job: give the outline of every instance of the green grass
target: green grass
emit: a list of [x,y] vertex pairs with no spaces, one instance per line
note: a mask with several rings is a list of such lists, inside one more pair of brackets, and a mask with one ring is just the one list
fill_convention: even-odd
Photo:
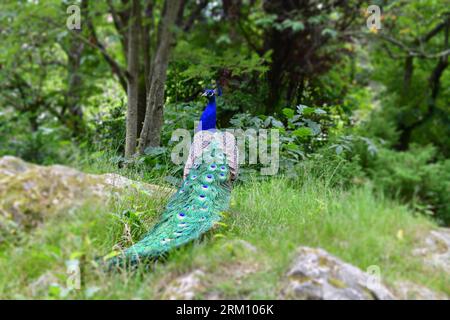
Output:
[[[197,297],[202,298],[215,294],[223,298],[247,298],[254,299],[277,298],[283,277],[299,246],[321,247],[364,270],[371,265],[379,265],[384,282],[390,286],[397,280],[409,280],[449,294],[450,284],[443,274],[426,268],[410,253],[419,238],[436,225],[423,217],[414,215],[405,207],[374,193],[369,184],[345,190],[329,188],[323,182],[312,179],[301,184],[291,183],[282,178],[259,182],[250,182],[234,188],[231,208],[223,222],[227,225],[208,234],[201,240],[173,252],[165,262],[159,262],[147,271],[141,269],[136,272],[106,273],[96,266],[96,258],[138,240],[154,221],[164,205],[164,201],[148,198],[140,194],[131,194],[120,199],[114,199],[110,205],[90,203],[77,210],[62,213],[22,239],[20,245],[3,245],[0,250],[0,298],[46,298],[143,299],[164,298],[164,290],[173,279],[194,269],[202,269],[206,274]],[[82,272],[82,288],[63,294],[68,277],[65,262],[71,259],[79,259]],[[41,287],[33,290],[31,283],[43,274],[51,274],[59,286]],[[244,240],[256,248],[256,252],[245,248],[239,240]],[[399,230],[403,231],[404,237],[398,237]]]

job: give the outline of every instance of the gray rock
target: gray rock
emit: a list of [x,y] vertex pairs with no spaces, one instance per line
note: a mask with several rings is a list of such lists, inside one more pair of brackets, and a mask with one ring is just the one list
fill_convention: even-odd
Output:
[[60,165],[48,166],[41,166],[28,163],[18,158],[10,156],[0,157],[0,242],[23,230],[33,228],[41,224],[44,218],[59,212],[67,212],[88,201],[97,201],[101,203],[105,203],[114,196],[126,192],[138,192],[154,197],[164,197],[172,193],[173,189],[131,180],[125,177],[115,174],[96,175],[84,173],[75,169]]
[[179,277],[172,281],[167,287],[162,295],[163,299],[174,300],[190,300],[194,299],[195,295],[200,291],[203,286],[202,283],[202,278],[206,275],[203,271],[199,269],[193,271]]
[[450,228],[438,228],[440,229],[433,230],[425,237],[420,247],[413,250],[413,255],[419,256],[423,258],[423,263],[431,267],[440,269],[450,274]]
[[394,290],[397,297],[402,300],[448,300],[448,296],[442,293],[437,292],[433,291],[428,288],[414,283],[409,281],[399,281],[395,283],[395,288]]
[[377,278],[366,273],[354,266],[344,262],[338,258],[319,248],[300,247],[296,259],[287,274],[287,278],[282,293],[282,298],[287,299],[330,300],[388,300],[395,299],[393,295]]
[[52,272],[48,271],[40,276],[29,285],[28,287],[33,297],[41,295],[46,295],[50,286],[59,286],[59,281],[58,279]]

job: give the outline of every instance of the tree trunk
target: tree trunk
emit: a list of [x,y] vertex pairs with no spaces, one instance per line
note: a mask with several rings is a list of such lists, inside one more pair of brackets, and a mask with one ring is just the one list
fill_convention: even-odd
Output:
[[151,60],[151,44],[150,31],[153,27],[153,20],[154,2],[151,0],[146,0],[143,9],[143,18],[140,25],[140,43],[139,74],[139,88],[137,126],[137,132],[139,136],[142,131],[143,125],[145,118],[147,103],[147,96],[149,88],[149,79]]
[[[82,53],[84,49],[84,43],[76,37],[71,39],[71,44],[68,53],[68,88],[66,98],[66,104],[69,115],[67,123],[75,137],[83,131],[83,112],[80,103],[79,104],[82,81],[79,70],[81,61]],[[80,30],[74,30],[70,32],[80,32]]]
[[[430,92],[428,102],[428,108],[425,114],[424,114],[415,122],[407,126],[403,125],[398,128],[401,132],[399,139],[399,141],[396,146],[396,149],[401,151],[408,150],[413,131],[420,126],[432,118],[435,113],[437,108],[436,103],[440,89],[440,83],[442,75],[445,70],[448,66],[448,53],[438,59],[438,61],[429,79],[429,84]],[[448,49],[449,45],[450,19],[447,19],[445,32],[444,43],[444,49]]]
[[162,20],[159,29],[156,53],[151,68],[149,78],[149,89],[147,97],[147,103],[145,117],[142,131],[140,135],[139,146],[138,151],[142,154],[147,147],[155,147],[160,145],[160,137],[163,120],[164,88],[167,75],[167,69],[172,46],[173,34],[173,30],[180,8],[181,0],[165,0],[164,9]]
[[127,89],[127,97],[128,103],[126,123],[126,136],[125,157],[131,157],[135,154],[138,134],[138,114],[139,88],[139,38],[138,36],[140,20],[140,9],[139,0],[133,0],[132,4],[131,15],[129,22],[128,49],[128,66]]
[[409,54],[405,60],[404,72],[403,87],[403,94],[405,97],[409,90],[413,74],[414,69],[413,60],[413,56],[410,55]]
[[242,0],[222,0],[223,8],[226,19],[230,22],[230,39],[234,42],[238,41],[238,37],[237,26],[239,22],[240,8],[242,5]]
[[143,71],[141,71],[140,74],[138,88],[138,97],[137,118],[137,130],[138,136],[142,131],[143,125],[145,118],[146,109],[147,103],[147,88],[145,78]]

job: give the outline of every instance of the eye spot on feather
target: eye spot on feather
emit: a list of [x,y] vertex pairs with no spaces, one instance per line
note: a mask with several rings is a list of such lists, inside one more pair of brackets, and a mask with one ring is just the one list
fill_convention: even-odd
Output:
[[202,185],[202,188],[206,190],[207,189],[210,187],[207,185]]
[[191,178],[191,180],[193,180],[197,179],[197,175],[192,175]]
[[164,239],[160,241],[162,242],[160,243],[164,244],[169,242],[173,239],[167,238]]
[[209,168],[213,171],[216,170],[217,166],[215,164],[212,164],[212,166],[211,164]]
[[222,172],[219,174],[218,180],[223,182],[224,181],[228,178],[227,177],[226,173]]
[[180,219],[184,219],[186,215],[185,214],[184,212],[180,212],[178,215],[179,220]]
[[202,194],[200,195],[199,196],[199,200],[201,201],[205,201],[206,200],[206,196]]
[[220,169],[222,171],[226,171],[226,167],[225,166],[221,166]]

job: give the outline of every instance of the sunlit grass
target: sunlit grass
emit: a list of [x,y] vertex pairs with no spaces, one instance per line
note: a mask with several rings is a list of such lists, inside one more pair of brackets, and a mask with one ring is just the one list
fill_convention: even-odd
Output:
[[[166,284],[178,276],[195,269],[202,269],[206,274],[204,287],[197,297],[203,298],[213,293],[225,298],[278,298],[279,284],[299,246],[321,247],[347,262],[354,264],[364,270],[371,265],[379,266],[384,280],[389,285],[400,279],[408,280],[425,285],[435,290],[449,293],[449,284],[442,273],[428,270],[410,253],[418,238],[434,226],[433,222],[419,216],[414,216],[408,209],[374,193],[370,185],[355,187],[348,190],[332,189],[322,182],[312,179],[301,184],[290,183],[281,178],[260,182],[249,182],[234,189],[231,209],[224,221],[227,226],[209,233],[202,239],[171,253],[166,261],[157,263],[148,270],[141,269],[135,272],[109,273],[103,271],[98,265],[103,255],[130,245],[133,241],[137,241],[154,222],[164,205],[164,199],[151,199],[137,192],[113,201],[109,204],[87,204],[74,212],[66,212],[52,219],[29,235],[20,246],[3,246],[0,255],[0,298],[84,298],[141,299],[162,298]],[[67,276],[65,262],[72,259],[80,260],[82,275],[82,290],[75,290],[65,294],[61,290],[66,284]],[[47,273],[53,275],[61,288],[53,286],[48,289],[33,289],[32,283],[40,276]],[[238,240],[243,240],[255,247],[256,251],[246,249],[239,245]],[[237,277],[233,274],[243,271],[243,276]]]

